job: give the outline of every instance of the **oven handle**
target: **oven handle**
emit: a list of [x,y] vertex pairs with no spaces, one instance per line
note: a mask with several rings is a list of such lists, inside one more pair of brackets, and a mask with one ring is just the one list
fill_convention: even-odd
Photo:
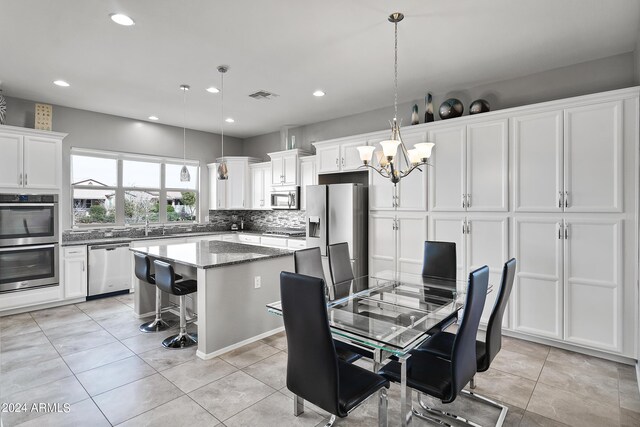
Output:
[[58,245],[56,244],[47,244],[47,245],[25,246],[19,246],[0,248],[0,252],[17,251],[23,251],[37,249],[54,248]]
[[57,205],[57,203],[0,203],[0,207],[53,207]]

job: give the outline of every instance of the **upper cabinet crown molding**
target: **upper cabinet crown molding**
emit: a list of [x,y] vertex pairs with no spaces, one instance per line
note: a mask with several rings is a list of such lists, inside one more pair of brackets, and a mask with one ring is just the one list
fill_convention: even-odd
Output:
[[67,133],[58,132],[52,131],[40,130],[7,125],[0,125],[0,133],[11,133],[21,135],[39,136],[44,137],[64,139],[69,134]]

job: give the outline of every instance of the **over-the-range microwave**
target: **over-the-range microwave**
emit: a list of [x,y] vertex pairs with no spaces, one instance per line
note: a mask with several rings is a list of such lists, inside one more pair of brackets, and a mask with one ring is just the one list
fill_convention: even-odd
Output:
[[270,197],[270,206],[272,209],[285,210],[300,210],[300,202],[299,198],[300,194],[300,186],[296,186],[292,187],[273,188]]

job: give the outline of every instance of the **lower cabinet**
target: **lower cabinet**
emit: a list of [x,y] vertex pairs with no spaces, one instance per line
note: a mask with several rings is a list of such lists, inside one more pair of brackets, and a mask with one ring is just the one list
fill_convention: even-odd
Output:
[[595,217],[568,218],[560,216],[555,218],[543,217],[514,217],[514,250],[518,263],[513,292],[513,330],[558,339],[584,346],[615,352],[622,352],[623,280],[623,252],[622,219]]
[[73,246],[63,248],[63,267],[62,282],[64,289],[64,298],[67,299],[87,297],[87,246]]

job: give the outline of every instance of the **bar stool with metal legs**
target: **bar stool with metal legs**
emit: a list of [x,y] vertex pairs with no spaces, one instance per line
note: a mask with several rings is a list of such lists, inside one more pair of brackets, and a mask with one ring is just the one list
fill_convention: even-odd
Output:
[[[140,325],[139,330],[146,333],[159,332],[169,329],[175,326],[175,322],[169,322],[162,319],[162,291],[156,287],[155,320]],[[156,284],[155,275],[150,273],[150,266],[151,262],[149,257],[143,254],[134,252],[135,269],[135,274],[138,279],[144,282],[154,285]],[[176,275],[176,280],[182,279],[182,276]]]
[[156,285],[162,291],[179,296],[180,302],[180,327],[179,334],[166,338],[162,343],[164,347],[175,349],[188,347],[197,344],[197,334],[187,332],[186,328],[187,324],[186,319],[186,295],[197,291],[197,280],[187,279],[176,282],[176,276],[173,268],[170,264],[156,260],[154,261]]

